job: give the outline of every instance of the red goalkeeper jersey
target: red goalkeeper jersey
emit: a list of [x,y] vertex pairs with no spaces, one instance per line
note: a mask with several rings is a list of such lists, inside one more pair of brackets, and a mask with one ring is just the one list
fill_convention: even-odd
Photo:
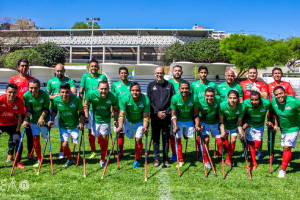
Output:
[[267,93],[268,91],[265,83],[264,82],[256,81],[253,83],[249,80],[245,80],[245,81],[240,82],[240,84],[242,87],[244,95],[244,100],[248,99],[249,97],[250,99],[250,95],[252,91],[248,90],[246,90],[246,84],[249,84],[254,85],[255,82],[257,88],[258,88],[260,92],[265,92]]

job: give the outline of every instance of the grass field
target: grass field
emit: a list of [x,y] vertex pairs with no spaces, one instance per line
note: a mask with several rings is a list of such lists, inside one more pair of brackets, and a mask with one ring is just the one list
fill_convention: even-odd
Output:
[[[26,146],[26,136],[24,140],[23,162],[27,167],[23,170],[16,168],[12,177],[9,176],[12,163],[6,163],[8,134],[4,133],[1,137],[0,142],[0,199],[11,199],[16,197],[22,199],[55,199],[59,198],[64,199],[299,199],[299,184],[300,173],[299,150],[299,143],[294,151],[290,167],[288,167],[286,178],[280,180],[277,176],[281,166],[281,159],[282,151],[280,145],[280,134],[277,133],[276,137],[275,154],[276,160],[273,166],[274,171],[273,175],[269,175],[269,165],[267,160],[263,162],[258,162],[259,166],[256,170],[252,171],[253,178],[253,182],[250,181],[246,171],[246,166],[245,161],[237,158],[241,153],[241,143],[237,141],[236,150],[233,157],[233,163],[237,166],[231,169],[225,165],[226,176],[226,180],[222,180],[222,165],[214,156],[213,161],[215,165],[218,177],[214,177],[213,172],[209,170],[208,175],[208,179],[204,177],[203,163],[195,161],[195,148],[194,139],[189,139],[187,155],[184,157],[185,165],[181,168],[182,178],[178,177],[177,173],[176,162],[171,163],[171,168],[153,168],[153,154],[152,149],[148,161],[148,182],[144,182],[144,155],[141,161],[141,168],[133,168],[134,152],[134,141],[125,137],[125,159],[120,162],[120,171],[117,170],[117,166],[116,159],[111,158],[105,177],[101,181],[101,177],[103,170],[99,164],[100,155],[93,159],[87,159],[87,176],[85,180],[83,177],[83,171],[82,160],[77,168],[73,165],[66,169],[61,166],[66,162],[57,159],[60,143],[59,134],[57,129],[52,129],[51,134],[52,151],[54,154],[54,176],[51,175],[51,171],[48,150],[39,176],[36,176],[36,169],[30,166],[35,162],[26,160],[27,149]],[[85,142],[87,157],[91,154],[86,131]],[[29,182],[29,187],[27,190],[18,188],[24,180]],[[211,149],[209,154],[213,155],[214,142],[211,140],[210,145]],[[263,148],[264,154],[267,154],[266,142],[263,142]],[[43,150],[45,140],[41,139],[41,145]],[[267,136],[265,131],[264,137],[265,141]],[[112,148],[109,141],[109,149]],[[97,152],[100,148],[97,144]],[[78,152],[78,145],[75,151]]]

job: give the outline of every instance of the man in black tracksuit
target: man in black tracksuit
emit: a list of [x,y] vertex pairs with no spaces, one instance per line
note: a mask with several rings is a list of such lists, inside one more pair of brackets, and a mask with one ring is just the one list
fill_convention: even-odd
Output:
[[167,160],[168,160],[169,140],[170,136],[171,116],[171,111],[170,106],[171,98],[175,93],[173,84],[168,82],[169,81],[164,80],[164,69],[161,67],[157,67],[154,74],[157,80],[150,82],[147,88],[147,95],[150,101],[151,105],[151,114],[150,116],[151,120],[152,134],[153,144],[154,158],[155,160],[153,166],[157,167],[160,165],[159,160],[159,149],[160,131],[162,131],[163,149],[163,167],[170,167],[170,165]]

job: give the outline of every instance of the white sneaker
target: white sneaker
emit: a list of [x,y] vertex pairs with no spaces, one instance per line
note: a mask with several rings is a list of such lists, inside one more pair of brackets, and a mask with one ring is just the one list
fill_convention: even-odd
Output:
[[60,160],[64,158],[64,152],[59,152],[58,159]]
[[206,162],[205,165],[206,168],[211,168],[211,166],[209,162]]
[[102,160],[101,159],[99,163],[101,167],[105,167],[106,163],[106,161]]
[[[183,161],[179,161],[179,167],[181,168],[184,164],[184,162]],[[175,166],[178,168],[178,165]]]
[[280,170],[278,176],[280,178],[284,178],[286,175],[286,171],[282,170]]

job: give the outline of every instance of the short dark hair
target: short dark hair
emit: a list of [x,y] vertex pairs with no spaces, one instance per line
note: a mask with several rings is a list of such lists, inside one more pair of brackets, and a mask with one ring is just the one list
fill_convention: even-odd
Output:
[[[137,85],[140,87],[140,85],[138,82],[132,82],[132,84],[130,86],[130,91],[132,88],[133,87]],[[142,88],[140,88],[140,89],[141,89]]]
[[102,80],[102,82],[101,80],[98,84],[98,88],[100,84],[107,84],[107,85],[109,89],[109,85],[107,81]]
[[250,94],[250,98],[251,96],[255,96],[258,95],[259,96],[259,100],[261,100],[261,94],[260,93],[256,91],[252,91]]
[[215,90],[211,87],[207,87],[205,91],[205,93],[208,92],[213,92],[215,95]]
[[178,65],[176,65],[173,67],[173,71],[175,67],[177,67],[181,68],[182,71],[182,66]]
[[274,94],[276,90],[281,89],[285,92],[283,93],[286,93],[285,89],[281,86],[276,86],[273,90]]
[[208,72],[208,70],[206,66],[203,65],[198,68],[198,73],[202,70],[204,69],[205,70]]
[[60,85],[60,89],[66,89],[70,90],[70,84],[68,83],[61,83]]
[[98,61],[95,59],[91,59],[89,63],[90,64],[93,62],[97,63],[97,67],[99,65]]
[[277,67],[276,67],[272,69],[272,75],[275,73],[273,72],[277,70],[280,71],[283,76],[283,74],[282,69]]
[[28,81],[28,85],[29,87],[29,83],[34,83],[35,85],[37,82],[40,88],[40,81],[37,79],[31,79]]
[[255,66],[250,66],[248,69],[248,73],[250,69],[255,69],[257,72],[257,67]]
[[235,90],[231,90],[229,91],[227,96],[229,97],[230,94],[235,94],[238,99],[239,97],[239,95],[237,91]]
[[17,85],[13,83],[9,83],[6,87],[6,89],[11,88],[18,90],[18,89]]
[[128,73],[128,69],[124,66],[123,66],[119,68],[119,75],[121,71],[122,70],[126,70],[127,74]]
[[28,65],[29,65],[29,61],[26,59],[23,58],[19,60],[17,64],[19,66],[20,66],[21,62],[26,62],[27,64]]
[[188,81],[184,80],[182,80],[179,85],[179,87],[183,84],[188,84],[189,88],[190,87],[190,83]]

